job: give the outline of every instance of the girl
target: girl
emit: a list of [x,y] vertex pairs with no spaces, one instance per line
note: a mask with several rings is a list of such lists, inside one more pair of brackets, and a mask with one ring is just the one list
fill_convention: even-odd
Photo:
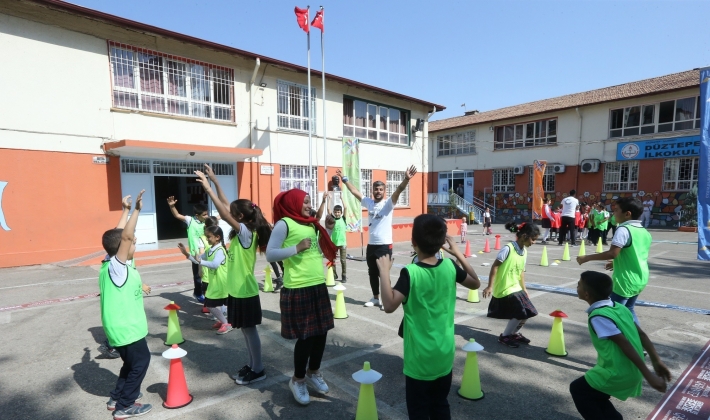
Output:
[[551,235],[552,237],[554,233],[554,238],[550,237],[550,240],[554,240],[553,241],[558,239],[559,231],[561,224],[561,206],[558,206],[552,214],[553,218],[551,220]]
[[[202,280],[202,295],[205,295],[209,285],[209,269],[204,265],[200,273]],[[209,216],[205,218],[204,223],[205,228],[218,225],[218,221],[217,217],[213,216]],[[203,246],[205,250],[210,250],[210,245],[205,235],[202,235],[200,239],[202,240]],[[209,308],[203,303],[202,313],[206,314],[210,314]]]
[[581,204],[581,212],[580,219],[578,227],[578,231],[580,232],[580,238],[582,241],[586,241],[588,233],[587,227],[589,214],[589,206],[585,204]]
[[543,236],[542,234],[542,239],[541,244],[547,244],[547,239],[549,238],[550,234],[551,225],[553,217],[554,217],[550,208],[550,199],[546,196],[543,200],[543,205],[541,218],[542,218],[541,224],[543,229],[545,229]]
[[266,258],[268,262],[284,260],[284,285],[281,291],[280,301],[281,317],[281,336],[287,339],[297,339],[294,351],[294,374],[289,382],[289,387],[298,404],[307,405],[310,401],[307,384],[312,386],[317,392],[324,394],[330,391],[319,370],[326,343],[327,331],[335,327],[328,290],[326,286],[321,251],[328,261],[333,262],[336,254],[336,248],[324,227],[319,224],[317,219],[310,216],[312,208],[310,195],[298,188],[279,193],[274,200],[274,229],[267,247]]
[[261,342],[256,326],[262,323],[262,312],[259,295],[259,287],[254,275],[257,247],[263,252],[270,237],[271,230],[259,207],[249,200],[239,198],[229,204],[211,168],[205,164],[206,173],[215,186],[216,192],[211,189],[209,181],[202,172],[196,171],[199,181],[213,202],[223,220],[231,226],[229,256],[227,278],[227,304],[228,320],[231,327],[242,329],[250,358],[249,363],[242,367],[234,377],[236,384],[245,385],[266,379],[265,371],[262,361]]
[[492,221],[489,207],[486,207],[485,211],[483,215],[484,225],[484,235],[488,235],[492,234],[491,225],[491,221]]
[[213,225],[204,229],[204,234],[210,247],[200,258],[199,260],[190,254],[183,244],[179,242],[178,247],[183,254],[192,262],[208,270],[208,277],[211,281],[211,287],[206,289],[204,305],[218,321],[211,327],[218,330],[217,334],[222,335],[232,331],[232,326],[228,324],[226,319],[222,311],[222,306],[225,304],[227,296],[227,259],[222,230],[219,226]]
[[461,243],[465,243],[465,241],[467,233],[467,218],[464,216],[463,218],[462,216],[462,220],[460,228]]
[[530,300],[525,286],[524,275],[527,252],[525,248],[530,247],[536,240],[539,235],[539,228],[533,223],[524,223],[517,225],[511,222],[505,225],[505,228],[516,234],[516,241],[508,244],[502,248],[491,268],[488,285],[482,292],[484,299],[492,295],[487,316],[493,318],[510,320],[504,331],[498,338],[499,342],[513,348],[517,348],[521,344],[529,344],[530,340],[519,333],[527,319],[537,315],[537,311]]

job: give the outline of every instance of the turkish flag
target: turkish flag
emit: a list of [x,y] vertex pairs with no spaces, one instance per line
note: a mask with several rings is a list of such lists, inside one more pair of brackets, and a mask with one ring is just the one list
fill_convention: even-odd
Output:
[[309,26],[308,22],[309,18],[308,13],[309,13],[308,9],[300,9],[299,7],[295,7],[295,13],[297,18],[297,22],[300,27],[307,33],[309,32]]
[[311,26],[318,28],[323,32],[324,32],[324,12],[321,8],[321,10],[317,11],[316,15],[312,22],[311,21]]

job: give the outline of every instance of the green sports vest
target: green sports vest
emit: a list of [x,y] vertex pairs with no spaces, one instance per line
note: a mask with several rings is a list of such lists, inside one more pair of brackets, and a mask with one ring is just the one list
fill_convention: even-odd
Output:
[[204,235],[204,223],[199,221],[197,218],[193,217],[187,229],[188,241],[190,253],[193,256],[199,256],[199,248],[203,246],[201,239]]
[[230,250],[228,258],[228,286],[227,290],[229,295],[236,298],[247,298],[259,295],[259,288],[254,275],[254,270],[256,259],[256,254],[258,241],[256,232],[252,232],[252,242],[248,248],[244,248],[241,243],[238,236],[235,236],[230,244]]
[[640,294],[648,282],[649,276],[649,270],[647,261],[652,239],[651,235],[645,228],[624,223],[619,227],[624,227],[629,231],[630,239],[630,244],[622,248],[616,258],[614,258],[612,275],[613,283],[613,292],[624,297],[632,297]]
[[339,247],[346,245],[346,224],[344,220],[344,216],[339,218],[335,219],[335,223],[331,235],[331,239],[335,245]]
[[127,264],[127,280],[120,289],[111,281],[109,273],[109,261],[105,261],[100,270],[99,280],[101,315],[103,327],[109,343],[113,347],[124,346],[135,342],[145,337],[148,333],[147,321],[143,304],[142,283],[140,275],[132,264]]
[[643,350],[641,340],[630,310],[620,303],[614,303],[614,307],[606,306],[595,309],[589,314],[588,327],[593,344],[598,354],[596,365],[585,374],[585,379],[590,386],[599,391],[615,397],[623,401],[630,397],[635,397],[641,395],[643,376],[637,367],[626,356],[618,345],[611,340],[598,338],[589,320],[595,316],[602,316],[612,320],[643,360]]
[[526,255],[525,249],[523,257],[517,253],[513,244],[510,243],[506,245],[509,249],[508,257],[506,259],[497,270],[492,293],[495,298],[502,298],[514,293],[522,290],[520,283],[521,275],[525,269]]
[[[228,297],[227,286],[228,264],[227,265],[228,255],[226,250],[221,244],[218,248],[207,250],[206,261],[213,261],[218,250],[221,249],[225,255],[225,259],[219,267],[215,269],[206,268],[207,274],[210,280],[209,286],[204,297],[211,299],[222,299]],[[202,281],[205,281],[204,276]]]
[[318,245],[318,232],[312,224],[304,225],[294,221],[293,219],[284,217],[282,220],[287,224],[288,230],[287,237],[283,244],[283,248],[288,248],[296,245],[305,238],[311,238],[311,247],[308,249],[284,260],[284,287],[289,288],[302,288],[317,285],[325,282],[324,272],[322,258]]
[[608,220],[605,220],[608,214],[607,212],[598,212],[595,216],[595,224],[596,228],[602,231],[605,231],[608,227]]
[[410,278],[410,291],[404,306],[404,375],[415,379],[430,381],[446,375],[452,370],[455,353],[454,326],[454,313],[456,301],[456,272],[453,261],[444,258],[437,266],[421,267],[415,264],[406,265]]

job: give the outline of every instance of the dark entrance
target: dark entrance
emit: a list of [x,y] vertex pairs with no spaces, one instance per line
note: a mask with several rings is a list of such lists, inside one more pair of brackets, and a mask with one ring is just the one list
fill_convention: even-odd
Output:
[[175,176],[154,176],[154,185],[156,208],[157,235],[159,240],[182,238],[187,238],[186,225],[173,216],[167,203],[168,196],[174,196],[177,201],[176,208],[180,214],[194,217],[193,205],[200,203],[207,206],[208,202],[208,197],[201,186],[193,177]]

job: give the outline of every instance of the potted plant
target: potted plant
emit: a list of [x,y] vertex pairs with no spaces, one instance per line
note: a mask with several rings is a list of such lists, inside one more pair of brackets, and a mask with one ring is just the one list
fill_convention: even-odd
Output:
[[453,189],[449,189],[449,196],[448,209],[450,213],[450,218],[454,220],[455,216],[457,209],[457,201],[456,199],[457,195],[455,194]]
[[678,230],[685,232],[697,232],[697,185],[690,190],[686,196],[685,206],[683,206],[684,211],[682,215],[681,222],[682,223]]

